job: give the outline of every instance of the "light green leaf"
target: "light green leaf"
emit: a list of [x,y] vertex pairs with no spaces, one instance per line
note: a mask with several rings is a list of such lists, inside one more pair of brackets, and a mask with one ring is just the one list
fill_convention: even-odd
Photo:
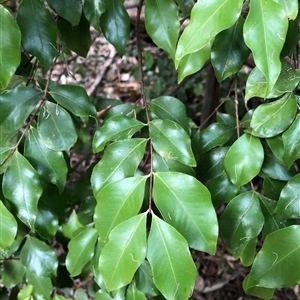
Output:
[[32,297],[33,287],[32,285],[25,285],[19,292],[17,296],[18,300],[31,300]]
[[126,139],[131,137],[145,125],[141,122],[133,118],[129,118],[125,116],[121,115],[116,115],[107,119],[104,123],[100,128],[96,130],[93,140],[93,152],[96,153],[102,151],[108,142],[117,140]]
[[257,237],[251,239],[245,246],[243,250],[242,250],[240,254],[240,258],[242,265],[247,267],[252,265],[253,261],[255,257],[256,253]]
[[156,117],[163,120],[170,120],[176,122],[189,134],[190,134],[190,130],[189,121],[186,112],[186,106],[178,99],[174,97],[168,96],[163,96],[152,99],[149,103],[149,106],[150,112],[155,114]]
[[53,248],[49,246],[45,243],[43,241],[39,240],[35,237],[27,236],[26,241],[20,253],[20,258],[22,263],[27,269],[30,273],[33,272],[38,276],[45,277],[51,277],[52,275],[56,276],[58,264],[57,256]]
[[229,176],[231,181],[238,187],[244,185],[253,179],[259,173],[263,163],[264,159],[264,153],[263,148],[259,139],[246,133],[239,137],[236,141],[229,149],[225,157],[224,161],[224,165],[225,169]]
[[[38,275],[31,271],[27,270],[26,275],[26,279],[27,283],[33,286],[33,291],[34,299],[50,299],[53,288],[53,286],[50,278],[48,277],[43,277]],[[27,300],[29,298],[27,298],[23,300]]]
[[243,282],[243,288],[246,294],[252,295],[266,300],[269,300],[273,298],[273,295],[275,291],[275,289],[271,289],[258,286],[256,286],[248,288],[247,286],[248,278],[249,280],[249,275],[247,275]]
[[62,152],[58,151],[54,151],[45,146],[39,135],[37,131],[34,127],[31,127],[27,135],[25,142],[24,155],[31,163],[35,168],[39,175],[45,180],[57,186],[60,192],[62,192],[65,186],[68,169]]
[[[196,166],[196,162],[191,148],[191,141],[188,135],[184,130],[179,124],[169,120],[162,120],[156,119],[151,122],[149,128],[150,133],[150,137],[154,148],[158,154],[167,159],[176,160],[186,165],[191,166]],[[180,141],[180,143],[177,142]]]
[[0,248],[9,248],[12,244],[13,243],[17,233],[17,223],[14,217],[4,205],[2,201],[0,199]]
[[2,266],[1,273],[2,281],[5,287],[10,288],[20,284],[20,283],[24,282],[23,278],[25,273],[25,268],[22,263],[18,260],[7,260],[5,261],[4,261]]
[[300,281],[300,259],[299,261],[300,253],[300,225],[294,225],[276,231],[267,235],[262,247],[255,259],[250,272],[248,280],[246,281],[245,288],[246,292],[250,288],[254,287],[275,288],[282,288],[297,285]]
[[249,241],[258,236],[262,229],[264,222],[264,217],[262,213],[258,196],[255,192],[250,191],[241,194],[237,196],[229,202],[219,221],[220,223],[220,236],[224,241],[230,253],[232,253],[236,259],[242,254]]
[[21,39],[21,34],[19,28],[15,22],[12,16],[9,11],[5,9],[3,5],[0,5],[0,37],[1,35],[0,44],[0,55],[1,59],[0,66],[0,90],[4,90],[8,85],[11,79],[20,63],[21,57],[20,47]]
[[57,28],[56,24],[49,11],[41,1],[37,0],[23,0],[20,5],[18,9],[17,22],[20,28],[22,36],[22,45],[27,52],[37,57],[44,71],[48,70],[51,64],[57,53],[56,39],[57,37]]
[[187,242],[176,229],[153,214],[150,232],[148,240],[147,257],[153,273],[153,279],[156,286],[166,299],[179,300],[188,299],[193,290],[197,273],[195,265],[190,254]]
[[99,290],[95,295],[95,300],[111,300],[114,299],[110,297],[109,294],[101,290]]
[[109,145],[106,149],[102,158],[98,164],[94,167],[93,172],[91,177],[91,181],[94,194],[95,195],[107,184],[128,177],[132,177],[135,173],[139,164],[144,156],[145,148],[147,141],[146,139],[136,138],[138,139],[132,139],[117,141]]
[[111,232],[109,237],[109,241],[102,250],[99,262],[99,267],[104,279],[105,285],[108,291],[116,290],[128,284],[132,281],[134,274],[145,258],[146,254],[146,221],[147,215],[143,213],[125,221],[116,226]]
[[[175,57],[176,61],[176,67],[178,67],[179,62],[187,55],[196,52],[200,50],[213,40],[214,37],[220,32],[234,25],[240,14],[242,7],[243,1],[239,0],[226,0],[221,3],[217,0],[205,0],[203,1],[198,1],[193,7],[191,13],[191,17],[189,25],[185,29],[179,40]],[[227,18],[223,18],[225,14]]]
[[119,55],[122,56],[124,55],[126,49],[126,45],[129,39],[130,33],[130,19],[126,10],[121,0],[105,0],[106,8],[105,12],[101,15],[100,20],[100,26],[105,37],[116,49]]
[[282,7],[277,3],[273,1],[258,0],[250,2],[250,9],[244,25],[244,37],[246,44],[252,51],[255,63],[258,68],[264,75],[266,79],[267,85],[265,96],[267,96],[274,86],[280,73],[281,69],[280,54],[284,44],[288,27],[288,20]]
[[282,135],[283,146],[284,146],[283,160],[285,164],[288,168],[292,166],[293,162],[297,159],[300,158],[300,114],[298,114],[292,124]]
[[21,221],[25,223],[28,226],[33,229],[36,217],[38,213],[37,204],[43,190],[40,182],[38,174],[33,168],[27,160],[20,153],[16,151],[10,161],[10,165],[8,167],[6,172],[4,173],[2,185],[4,197],[13,205],[17,212],[17,215]]
[[58,1],[54,0],[46,0],[49,6],[61,17],[65,19],[71,23],[74,26],[78,25],[79,22],[81,17],[82,9],[82,4],[81,0],[62,0]]
[[134,286],[136,285],[131,284],[127,290],[126,297],[127,300],[147,300],[146,296],[140,291]]
[[80,228],[84,226],[79,222],[78,217],[75,211],[74,209],[65,223],[63,223],[61,227],[63,235],[67,238],[72,240],[74,233]]
[[14,132],[20,128],[25,125],[25,121],[36,106],[39,101],[41,96],[41,92],[33,88],[27,87],[18,87],[8,93],[0,94],[0,107],[1,105],[0,114],[0,120],[1,132]]
[[94,228],[84,227],[72,238],[68,245],[69,250],[67,254],[66,261],[66,266],[72,277],[76,276],[80,274],[83,268],[93,257],[95,244],[97,240],[97,232]]
[[[154,0],[147,0],[145,7],[145,24],[147,32],[156,45],[166,51],[170,55],[173,60],[175,59],[175,52],[177,41],[179,35],[180,25],[178,13],[178,8],[174,2],[175,1],[169,0],[160,1]],[[167,14],[165,13],[167,10]]]
[[286,15],[288,18],[293,20],[296,19],[296,18],[298,14],[298,1],[296,0],[274,0],[277,2],[282,6],[286,13]]
[[38,132],[45,145],[49,148],[55,151],[59,151],[68,150],[74,145],[77,139],[77,133],[72,119],[68,112],[57,104],[51,103],[53,102],[46,101],[44,107],[40,111],[38,118]]
[[281,192],[280,197],[275,210],[274,213],[277,217],[285,218],[289,219],[294,218],[300,218],[300,174],[297,174],[297,175],[290,179]]
[[240,70],[243,64],[249,55],[250,51],[246,46],[243,39],[243,31],[244,19],[240,16],[235,25],[219,33],[216,37],[213,44],[211,54],[211,59],[212,65],[215,71],[215,74],[219,82],[236,73]]
[[218,226],[215,211],[211,202],[210,194],[206,187],[193,177],[188,175],[174,172],[166,172],[164,173],[158,173],[154,174],[154,180],[153,193],[154,201],[165,221],[172,225],[177,231],[183,235],[188,242],[190,247],[200,251],[204,251],[213,254],[215,253],[218,233]]
[[120,223],[136,215],[139,211],[143,202],[145,190],[146,177],[130,177],[109,184],[102,188],[96,196],[97,201],[97,205],[95,209],[94,222],[100,238],[100,240],[103,245],[107,243],[109,234],[114,227]]
[[80,86],[72,85],[67,85],[51,84],[49,93],[57,103],[70,111],[75,115],[81,117],[87,117],[92,116],[96,119],[98,119],[97,112],[94,105],[91,103],[90,99],[85,90],[85,89]]
[[92,0],[90,1],[84,1],[83,10],[84,14],[86,18],[90,23],[97,31],[101,31],[100,26],[100,18],[102,14],[103,13],[104,13],[106,9],[105,0]]

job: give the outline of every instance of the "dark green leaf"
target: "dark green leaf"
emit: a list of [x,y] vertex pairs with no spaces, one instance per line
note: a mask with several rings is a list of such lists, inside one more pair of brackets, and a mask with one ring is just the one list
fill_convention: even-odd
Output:
[[0,174],[3,174],[6,170],[9,164],[10,158],[11,158],[10,155],[12,154],[13,148],[4,147],[0,147]]
[[116,290],[128,284],[132,281],[134,274],[145,258],[146,254],[146,219],[147,215],[144,213],[126,220],[115,227],[111,232],[109,236],[109,241],[102,250],[99,262],[99,267],[104,279],[105,285],[108,291]]
[[163,173],[154,173],[153,197],[156,205],[166,222],[175,227],[186,239],[191,247],[200,251],[204,251],[214,255],[215,252],[218,232],[218,228],[216,216],[211,200],[209,192],[204,185],[191,176],[184,174],[172,172],[167,172]]
[[77,139],[77,135],[75,127],[72,119],[68,112],[57,104],[51,103],[53,102],[46,101],[44,108],[40,112],[38,118],[38,131],[41,138],[46,146],[51,149],[55,151],[59,151],[68,150],[73,146]]
[[20,52],[21,34],[19,28],[15,22],[12,16],[9,11],[5,9],[3,5],[0,5],[0,34],[1,38],[0,45],[0,55],[1,59],[0,64],[0,90],[4,90],[8,85],[11,79],[20,63],[21,57]]
[[1,275],[4,286],[8,288],[13,287],[25,281],[23,279],[25,272],[25,268],[22,263],[18,260],[5,260],[3,264],[3,269],[1,269]]
[[41,1],[37,0],[23,0],[20,5],[18,9],[17,22],[20,28],[22,36],[22,44],[25,50],[29,53],[37,57],[39,61],[42,66],[44,71],[48,70],[51,64],[57,53],[56,39],[57,37],[57,28],[56,24],[49,11]]
[[106,8],[105,12],[101,15],[100,20],[100,26],[105,37],[116,49],[120,56],[124,55],[126,49],[126,45],[129,39],[130,33],[130,19],[126,10],[121,0],[105,0]]
[[22,222],[24,222],[28,226],[33,229],[37,214],[38,214],[37,204],[40,197],[42,193],[42,186],[41,186],[38,174],[24,157],[20,153],[16,151],[10,161],[10,165],[8,166],[7,170],[4,174],[2,184],[3,194],[10,202],[15,208],[18,216]]
[[84,14],[86,18],[94,28],[98,31],[100,31],[100,18],[102,14],[103,13],[104,13],[106,9],[105,0],[93,0],[89,1],[84,1],[83,10]]
[[[43,277],[28,270],[27,269],[26,276],[26,280],[29,284],[33,286],[33,291],[34,299],[48,299],[52,298],[50,296],[52,292],[53,288],[51,280],[49,277]],[[23,300],[27,300],[29,298],[27,298]]]
[[273,155],[281,162],[283,162],[284,148],[282,137],[281,135],[278,135],[272,138],[267,138],[266,141],[268,145],[271,150]]
[[262,173],[262,174],[259,175],[262,176],[264,180],[263,183],[263,188],[264,194],[265,196],[275,200],[278,200],[282,189],[286,183],[286,181],[284,181],[273,179],[268,176],[267,175]]
[[110,297],[109,294],[104,291],[100,290],[95,294],[95,300],[111,300],[114,299]]
[[193,290],[196,277],[196,268],[189,251],[187,242],[176,229],[159,218],[152,214],[152,220],[150,232],[148,240],[147,258],[150,264],[153,274],[153,279],[156,286],[166,299],[181,300],[189,298]]
[[140,291],[134,286],[136,285],[131,284],[127,290],[126,297],[127,300],[147,300],[146,296]]

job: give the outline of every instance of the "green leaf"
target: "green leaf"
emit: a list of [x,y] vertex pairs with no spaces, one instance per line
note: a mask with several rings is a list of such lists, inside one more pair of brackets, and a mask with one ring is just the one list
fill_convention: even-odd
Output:
[[68,85],[50,84],[50,91],[49,93],[57,103],[70,111],[75,115],[81,117],[87,117],[92,116],[96,119],[98,119],[97,113],[95,108],[85,90],[85,89],[80,86],[72,85]]
[[255,192],[250,191],[239,195],[230,201],[220,218],[220,236],[224,241],[228,249],[234,256],[236,258],[240,257],[245,248],[250,240],[258,236],[262,229],[264,222],[264,217],[261,211],[259,199]]
[[124,55],[126,49],[126,45],[129,39],[130,33],[130,19],[126,10],[121,0],[105,0],[106,8],[105,12],[101,15],[100,20],[100,26],[105,37],[116,49],[119,55],[122,56]]
[[77,26],[74,26],[70,23],[64,19],[60,19],[59,24],[59,32],[63,40],[69,49],[73,51],[82,57],[86,57],[92,42],[90,32],[90,25],[83,13],[79,23]]
[[10,155],[12,154],[13,148],[4,147],[0,147],[0,174],[3,174],[6,170],[9,164],[10,158],[11,158]]
[[79,231],[78,234],[73,237],[69,243],[68,246],[69,251],[68,251],[66,259],[66,266],[72,277],[76,276],[80,274],[83,268],[93,257],[95,244],[97,240],[97,231],[93,228],[85,227]]
[[287,219],[296,218],[300,218],[300,188],[299,190],[300,184],[300,174],[297,174],[297,175],[290,179],[282,190],[280,196],[278,203],[274,212],[276,216],[276,217],[289,218]]
[[299,271],[300,267],[300,242],[299,238],[300,234],[300,225],[294,225],[276,231],[267,235],[262,247],[255,259],[250,272],[249,277],[245,285],[246,292],[250,288],[254,287],[275,288],[282,288],[297,285],[300,280],[300,275]]
[[292,166],[293,162],[297,159],[300,158],[300,146],[299,148],[300,142],[300,114],[298,114],[292,124],[282,135],[283,146],[284,146],[283,160],[285,164],[288,168]]
[[134,286],[136,285],[131,284],[127,290],[126,297],[127,300],[147,300],[146,296],[140,291]]
[[109,145],[106,149],[102,158],[98,164],[94,167],[93,172],[91,177],[91,181],[94,194],[95,195],[107,184],[128,177],[132,177],[135,173],[139,164],[144,156],[145,148],[147,141],[146,139],[136,138],[138,139],[132,139],[117,141]]
[[27,87],[18,87],[8,93],[0,94],[0,104],[1,108],[0,112],[0,116],[1,136],[3,132],[14,132],[19,129],[25,125],[25,121],[36,106],[40,99],[42,93],[38,90],[33,88]]
[[107,143],[111,141],[126,139],[131,137],[138,131],[146,125],[133,118],[129,118],[125,116],[121,115],[116,115],[107,119],[101,127],[96,130],[93,140],[93,152],[96,153],[102,151]]
[[48,277],[55,276],[57,271],[58,263],[57,257],[54,249],[35,237],[27,236],[26,241],[20,253],[20,257],[22,264],[26,267],[29,272],[34,272],[38,276],[44,277]]
[[82,4],[81,0],[64,0],[60,1],[52,0],[46,0],[49,6],[61,17],[65,19],[71,23],[74,26],[78,25],[81,17],[82,9]]
[[178,99],[174,97],[168,96],[162,96],[160,97],[154,98],[154,99],[150,101],[148,105],[149,105],[150,112],[155,114],[156,117],[163,120],[170,120],[176,122],[189,134],[190,134],[190,130],[189,121],[186,112],[186,106]]
[[[160,1],[152,0],[147,0],[145,7],[145,24],[147,32],[156,45],[166,51],[170,55],[173,60],[175,59],[175,52],[177,41],[179,35],[180,25],[178,13],[178,8],[175,3],[171,0]],[[169,12],[166,14],[165,12]]]
[[68,150],[74,145],[77,139],[77,135],[75,127],[72,119],[69,113],[64,109],[57,104],[51,103],[53,102],[46,101],[44,107],[40,111],[38,117],[38,132],[45,145],[49,148],[55,151],[59,151]]
[[17,296],[17,299],[20,300],[31,300],[32,298],[33,286],[31,285],[25,285],[19,292]]
[[177,231],[183,235],[188,242],[190,247],[200,251],[204,251],[213,254],[215,253],[218,233],[218,228],[216,215],[211,200],[209,192],[206,187],[193,177],[188,175],[174,172],[167,172],[163,173],[155,173],[154,178],[153,195],[154,201],[165,221],[172,225]]
[[9,248],[12,244],[13,243],[17,233],[17,223],[14,217],[4,205],[2,201],[0,199],[0,248]]
[[247,284],[249,277],[249,275],[247,275],[243,282],[243,288],[246,294],[252,295],[263,299],[269,300],[273,298],[273,295],[275,291],[275,289],[270,289],[258,286],[251,287],[249,288],[248,289]]
[[64,236],[69,239],[72,239],[74,234],[79,228],[83,227],[83,225],[79,222],[78,217],[75,211],[74,209],[67,220],[64,224],[63,223],[61,228]]
[[35,168],[39,175],[45,180],[57,186],[60,192],[62,192],[65,186],[68,169],[62,152],[58,151],[54,151],[46,147],[38,133],[38,131],[32,126],[28,132],[25,142],[24,154],[31,163]]
[[18,9],[17,22],[20,28],[22,36],[22,45],[27,52],[37,57],[44,71],[48,70],[53,60],[57,54],[56,40],[57,36],[57,28],[56,24],[49,11],[41,1],[37,0],[23,0],[20,5]]
[[273,155],[281,162],[283,162],[284,148],[282,137],[283,136],[278,135],[276,136],[271,138],[267,138],[266,141],[268,145],[271,150]]
[[101,290],[99,290],[95,295],[95,300],[111,300],[114,298],[111,298],[109,294]]
[[20,63],[21,59],[20,45],[21,41],[21,33],[18,27],[9,11],[5,9],[3,5],[0,5],[0,34],[1,38],[0,43],[0,55],[1,59],[0,66],[0,90],[4,90],[8,85],[11,79]]
[[8,288],[13,287],[25,281],[23,279],[25,272],[25,268],[22,263],[18,260],[7,260],[3,262],[3,267],[1,270],[1,275],[4,286]]
[[266,174],[263,173],[259,175],[262,176],[264,180],[263,184],[263,188],[264,194],[265,196],[271,199],[278,200],[282,189],[286,183],[286,181],[284,181],[273,179],[266,175]]
[[248,266],[252,265],[254,259],[256,254],[257,237],[256,239],[256,237],[252,239],[245,245],[245,246],[243,250],[242,250],[240,254],[240,258],[242,265],[247,267]]
[[38,214],[37,204],[43,190],[37,173],[26,159],[20,153],[16,151],[10,161],[10,165],[8,167],[6,172],[4,173],[2,185],[3,193],[4,197],[13,205],[17,212],[17,215],[21,221],[25,223],[28,226],[33,229],[37,214]]
[[298,41],[300,37],[300,29],[299,24],[297,18],[294,20],[289,20],[289,24],[288,31],[286,36],[286,40],[283,48],[281,52],[281,57],[285,57],[291,55],[295,48],[298,43]]
[[[242,7],[243,1],[239,0],[226,0],[221,3],[217,0],[206,0],[202,1],[198,1],[193,7],[191,13],[190,23],[185,29],[179,40],[175,57],[176,61],[176,67],[178,67],[179,62],[187,55],[196,52],[200,50],[213,40],[214,37],[220,32],[234,25],[240,14]],[[225,14],[227,18],[223,18]]]
[[86,18],[89,22],[97,31],[101,31],[100,26],[100,19],[101,15],[105,12],[106,9],[105,0],[93,0],[89,1],[84,1],[83,7],[83,11]]
[[298,1],[296,0],[279,0],[275,1],[277,2],[282,6],[286,13],[286,15],[288,18],[293,20],[296,19],[296,18],[298,14]]
[[264,159],[264,153],[263,148],[259,139],[246,133],[239,137],[236,141],[229,149],[225,157],[224,161],[224,165],[225,169],[229,176],[231,181],[238,187],[244,185],[253,179],[259,173],[263,163]]
[[53,288],[51,280],[49,277],[43,277],[36,274],[27,270],[26,275],[26,279],[27,283],[33,286],[33,291],[34,299],[48,299],[52,298],[50,296],[52,292]]
[[107,243],[109,234],[115,226],[136,215],[141,208],[144,198],[146,177],[130,177],[109,184],[102,188],[96,196],[97,202],[94,218],[95,226],[97,230],[101,241],[103,245]]
[[288,26],[288,20],[282,7],[274,1],[257,0],[250,2],[250,9],[244,25],[244,37],[246,44],[252,51],[255,63],[258,68],[264,75],[266,79],[267,85],[265,96],[267,96],[274,86],[280,73],[281,69],[280,54],[284,44]]
[[240,16],[235,25],[219,33],[216,37],[213,44],[211,54],[211,59],[212,65],[215,71],[215,74],[219,82],[236,73],[240,70],[243,64],[249,55],[250,51],[246,46],[243,39],[243,31],[244,19]]
[[134,274],[145,258],[146,254],[146,219],[147,215],[143,213],[125,221],[116,226],[111,232],[109,237],[109,241],[102,250],[99,262],[99,267],[104,279],[105,285],[108,291],[116,290],[128,284],[132,281]]
[[147,257],[153,273],[153,279],[156,286],[166,299],[179,300],[188,299],[193,290],[196,277],[196,268],[189,251],[187,242],[176,229],[153,214],[150,232],[148,240]]
[[[152,141],[153,146],[156,152],[164,158],[178,161],[186,165],[191,166],[196,166],[196,162],[191,148],[191,141],[188,135],[184,130],[179,124],[169,120],[162,120],[156,119],[151,122],[149,128],[150,133],[150,137]],[[180,141],[180,143],[177,142]]]

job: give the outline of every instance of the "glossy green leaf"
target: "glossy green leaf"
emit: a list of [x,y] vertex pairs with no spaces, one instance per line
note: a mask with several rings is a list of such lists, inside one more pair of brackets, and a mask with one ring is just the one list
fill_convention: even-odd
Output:
[[2,184],[3,194],[15,208],[17,212],[17,215],[20,219],[24,223],[31,228],[35,228],[34,227],[35,220],[38,213],[37,204],[40,197],[42,193],[42,187],[39,178],[38,174],[33,168],[27,160],[20,153],[16,151],[11,159],[10,164],[4,174]]
[[[156,45],[166,51],[170,55],[173,60],[175,59],[175,52],[177,41],[179,35],[180,25],[178,13],[178,8],[174,1],[170,0],[161,1],[151,0],[147,0],[145,7],[145,25],[147,32]],[[167,14],[165,13],[167,10]]]
[[258,68],[264,75],[266,79],[267,85],[265,96],[267,96],[274,86],[280,73],[281,69],[280,54],[283,47],[288,27],[288,20],[282,7],[274,1],[257,0],[250,3],[250,9],[244,25],[244,37],[246,44],[252,51],[255,63]]
[[20,63],[21,57],[20,52],[21,34],[19,28],[15,22],[12,16],[9,11],[5,9],[3,5],[0,5],[0,34],[1,38],[0,43],[0,55],[1,59],[0,66],[0,90],[4,90],[8,85],[11,79]]
[[45,145],[49,148],[55,151],[59,151],[68,150],[74,145],[77,139],[77,133],[72,119],[69,113],[64,109],[57,104],[48,101],[47,100],[44,106],[39,113],[38,120],[38,132]]
[[189,121],[186,112],[186,107],[181,101],[174,97],[168,96],[162,96],[160,97],[154,98],[154,99],[150,101],[148,105],[149,105],[150,112],[155,114],[156,117],[163,120],[167,119],[176,122],[189,134],[190,134],[190,130]]
[[114,298],[111,298],[109,294],[104,291],[100,290],[95,294],[95,300],[111,300]]
[[76,26],[74,26],[70,23],[64,19],[60,19],[59,24],[59,32],[63,40],[69,49],[73,51],[82,57],[86,57],[92,42],[90,32],[90,24],[82,13],[79,24]]
[[297,175],[290,179],[282,190],[280,196],[278,203],[274,212],[276,215],[276,217],[289,218],[287,219],[296,218],[300,218],[300,174],[297,174]]
[[31,300],[32,296],[31,298],[33,290],[33,286],[28,284],[29,285],[25,285],[19,292],[17,296],[18,300]]
[[58,1],[54,0],[46,0],[49,6],[61,17],[65,19],[71,23],[74,26],[78,25],[81,17],[82,9],[82,4],[81,0],[62,0]]
[[58,263],[57,257],[54,249],[42,241],[34,237],[26,236],[26,241],[20,253],[20,257],[22,264],[26,267],[28,271],[33,272],[38,276],[45,277],[50,277],[53,275],[55,276],[57,271]]
[[7,260],[3,262],[3,263],[1,271],[2,283],[3,281],[4,286],[8,288],[13,287],[25,281],[23,279],[25,272],[25,268],[22,263],[18,260]]
[[94,28],[98,31],[100,31],[100,18],[102,14],[106,9],[105,0],[93,0],[89,1],[84,1],[83,7],[83,11],[86,18]]
[[264,180],[263,183],[263,187],[264,195],[269,198],[271,199],[278,200],[282,189],[286,183],[286,181],[284,181],[273,179],[266,175],[266,174],[263,173],[259,175],[262,176]]
[[72,277],[76,276],[80,274],[84,266],[93,258],[94,252],[94,247],[97,240],[97,231],[93,228],[86,227],[81,230],[71,240],[68,245],[69,250],[67,254],[66,261],[66,266]]
[[300,37],[300,29],[299,24],[297,18],[294,20],[289,20],[289,24],[288,31],[286,36],[286,40],[283,48],[281,52],[281,56],[284,57],[291,55],[295,48],[298,43],[298,41]]
[[269,300],[273,298],[273,295],[275,291],[275,289],[266,288],[258,286],[251,287],[247,287],[247,283],[249,278],[249,275],[247,275],[243,282],[243,288],[246,294],[252,295],[258,297],[262,299]]
[[102,158],[98,164],[94,167],[93,172],[91,177],[91,181],[94,194],[95,195],[107,184],[128,177],[132,177],[135,173],[136,170],[144,155],[147,140],[138,138],[139,139],[132,139],[117,141],[109,145],[106,149]]
[[33,286],[33,291],[32,293],[34,297],[34,299],[48,299],[52,298],[50,296],[53,290],[53,288],[51,280],[49,277],[43,277],[38,275],[33,272],[27,270],[26,275],[26,279],[27,283]]
[[50,87],[50,91],[49,93],[57,103],[70,111],[75,115],[82,117],[87,117],[92,116],[97,119],[98,118],[96,110],[85,90],[85,89],[80,86],[72,85],[67,85],[51,84]]
[[115,290],[124,286],[130,283],[134,275],[134,274],[145,258],[146,254],[146,219],[147,215],[144,213],[131,218],[117,225],[111,232],[109,237],[109,241],[102,250],[99,262],[99,267],[104,279],[105,285],[109,291]]
[[126,139],[131,137],[145,125],[141,122],[133,118],[129,118],[125,116],[121,115],[116,115],[107,119],[101,127],[96,130],[93,140],[93,152],[96,153],[102,151],[107,143],[111,141]]
[[10,158],[10,156],[13,150],[13,148],[5,147],[0,147],[0,174],[3,174],[6,170],[9,164]]
[[296,0],[279,0],[275,1],[278,2],[284,9],[288,18],[293,20],[296,19],[296,18],[298,14],[298,1]]
[[283,146],[284,146],[283,160],[285,164],[288,168],[292,166],[293,162],[297,159],[300,158],[300,114],[298,114],[292,124],[282,135]]
[[69,217],[67,221],[65,221],[61,228],[63,234],[66,238],[71,239],[73,238],[74,234],[79,228],[80,228],[84,226],[79,222],[77,214],[74,209]]
[[268,145],[271,150],[272,154],[280,161],[283,162],[284,148],[282,137],[281,135],[277,135],[277,136],[271,138],[267,138],[266,141]]
[[[176,160],[186,165],[191,166],[196,166],[196,162],[191,148],[191,141],[188,135],[180,125],[172,121],[168,120],[162,120],[156,119],[151,122],[149,128],[150,133],[150,137],[154,148],[158,154],[167,159]],[[180,141],[180,143],[177,142]]]
[[[190,23],[185,29],[179,40],[175,57],[176,61],[176,67],[179,63],[186,55],[199,51],[209,43],[220,32],[234,25],[240,14],[242,7],[243,1],[239,0],[226,0],[221,3],[217,0],[206,0],[202,1],[198,1],[193,7],[191,13]],[[225,13],[226,18],[223,17]]]
[[0,248],[9,248],[12,244],[14,240],[17,233],[17,223],[14,217],[4,205],[2,201],[0,199]]
[[126,45],[129,39],[130,33],[130,19],[126,10],[121,0],[105,0],[106,8],[105,12],[101,15],[100,20],[100,26],[105,37],[116,49],[119,55],[122,56],[124,55],[126,49]]
[[38,131],[33,127],[31,127],[26,138],[25,145],[24,154],[31,163],[35,168],[39,175],[45,180],[57,186],[60,192],[62,192],[65,186],[68,169],[62,152],[58,151],[54,151],[46,147],[38,133]]
[[300,234],[300,225],[294,225],[276,231],[267,235],[262,247],[255,259],[253,264],[245,287],[246,291],[250,288],[254,287],[277,288],[287,287],[297,285],[300,281],[300,259],[299,261],[300,253],[300,242],[299,238]]
[[0,94],[0,104],[1,108],[0,113],[0,118],[1,132],[14,132],[20,128],[25,125],[25,121],[36,106],[39,101],[41,96],[41,92],[33,88],[27,87],[18,87],[8,93]]
[[126,299],[129,300],[147,300],[146,296],[140,291],[134,286],[136,285],[131,284],[127,290],[126,295]]
[[139,211],[143,202],[145,190],[146,177],[130,177],[109,184],[102,188],[96,196],[97,201],[97,205],[95,209],[94,219],[95,225],[99,235],[101,243],[106,244],[108,241],[109,234],[114,227],[120,223],[136,215]]
[[236,73],[240,70],[243,64],[249,55],[250,51],[246,46],[243,39],[243,31],[244,19],[240,16],[235,25],[219,33],[216,37],[213,44],[211,54],[211,59],[212,65],[215,71],[215,74],[219,82]]
[[176,229],[153,214],[150,232],[148,240],[147,257],[153,273],[153,279],[156,286],[165,298],[168,299],[177,300],[188,299],[193,290],[196,277],[196,268],[189,251],[187,242]]
[[215,253],[218,233],[218,226],[215,211],[211,202],[210,194],[206,187],[193,177],[189,175],[173,172],[154,173],[153,199],[156,205],[166,222],[170,224],[182,234],[188,242],[190,247],[200,251],[204,251],[213,254]]
[[257,238],[256,237],[252,239],[245,245],[245,246],[243,250],[241,252],[239,257],[243,266],[251,266],[255,257],[256,253]]
[[262,213],[258,196],[255,192],[250,191],[241,194],[232,199],[227,206],[220,218],[220,236],[224,241],[228,249],[237,259],[241,254],[249,241],[254,238],[258,236],[262,229],[264,222],[264,217]]
[[259,139],[246,133],[236,140],[236,141],[229,149],[225,157],[224,161],[224,165],[225,169],[229,176],[231,181],[238,187],[244,185],[253,179],[259,173],[263,163],[264,159],[264,153],[263,148]]
[[56,37],[57,39],[57,28],[56,24],[49,11],[41,1],[37,0],[23,0],[18,8],[17,21],[20,28],[22,36],[22,45],[27,52],[37,57],[44,71],[48,70],[53,60],[57,54]]

